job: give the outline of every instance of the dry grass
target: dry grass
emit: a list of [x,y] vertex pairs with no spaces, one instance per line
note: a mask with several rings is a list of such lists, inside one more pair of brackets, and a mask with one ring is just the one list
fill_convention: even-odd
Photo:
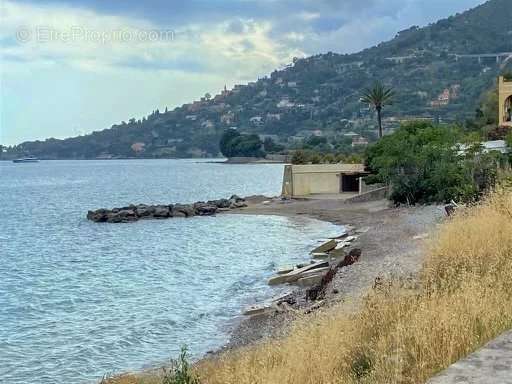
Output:
[[[482,203],[464,211],[442,226],[430,245],[429,254],[418,282],[413,286],[408,282],[393,281],[379,287],[368,297],[359,313],[347,315],[335,310],[318,314],[298,323],[290,336],[237,352],[231,352],[215,360],[203,362],[196,368],[204,384],[256,384],[391,383],[420,383],[512,326],[512,192],[498,192]],[[138,381],[126,381],[121,383],[132,383]]]

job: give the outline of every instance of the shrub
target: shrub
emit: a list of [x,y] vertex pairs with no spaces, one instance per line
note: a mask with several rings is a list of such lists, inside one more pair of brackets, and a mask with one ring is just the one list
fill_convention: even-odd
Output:
[[188,355],[186,347],[182,347],[181,352],[177,360],[171,360],[171,367],[167,372],[164,368],[164,375],[162,380],[162,384],[200,384],[199,379],[196,374],[192,371],[188,362]]
[[336,163],[336,159],[334,155],[332,154],[327,154],[325,155],[324,156],[322,162],[325,163],[329,164]]
[[303,150],[298,150],[294,152],[294,153],[291,160],[292,164],[305,164],[308,162],[308,158],[306,152]]
[[320,164],[322,161],[322,157],[317,153],[313,153],[310,157],[310,162],[313,164]]
[[494,184],[497,165],[496,161],[492,161],[490,156],[481,153],[480,145],[472,145],[467,149],[465,154],[459,151],[458,141],[461,137],[459,131],[453,127],[438,126],[422,122],[414,122],[400,127],[394,134],[386,136],[376,144],[370,147],[367,152],[367,165],[377,175],[375,179],[392,185],[391,199],[397,203],[407,203],[411,204],[420,203],[456,201],[469,201],[474,199]]

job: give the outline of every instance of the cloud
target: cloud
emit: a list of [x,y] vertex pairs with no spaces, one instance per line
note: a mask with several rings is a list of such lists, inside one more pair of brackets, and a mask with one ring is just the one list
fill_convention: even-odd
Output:
[[271,26],[268,22],[237,18],[217,23],[206,22],[183,25],[175,29],[164,28],[150,20],[104,14],[82,8],[76,9],[61,5],[40,6],[5,1],[2,10],[4,22],[0,28],[0,49],[5,60],[18,62],[46,63],[50,61],[77,67],[84,70],[115,70],[121,67],[143,70],[189,70],[193,72],[204,71],[209,73],[228,74],[243,67],[246,73],[241,77],[248,78],[257,76],[263,68],[269,70],[278,63],[291,60],[294,49],[289,49],[269,37]]

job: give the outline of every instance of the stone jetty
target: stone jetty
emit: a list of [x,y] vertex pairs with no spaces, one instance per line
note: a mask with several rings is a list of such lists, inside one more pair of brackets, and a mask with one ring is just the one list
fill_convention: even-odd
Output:
[[200,201],[192,204],[149,205],[141,204],[109,209],[99,209],[87,212],[87,219],[96,222],[121,223],[132,222],[144,219],[165,219],[177,217],[210,216],[219,212],[232,210],[247,207],[246,200],[234,194],[228,199],[213,200],[205,202]]

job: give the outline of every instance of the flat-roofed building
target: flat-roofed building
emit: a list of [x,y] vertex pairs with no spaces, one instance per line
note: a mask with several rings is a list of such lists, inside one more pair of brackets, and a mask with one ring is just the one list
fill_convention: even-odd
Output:
[[362,182],[361,178],[368,174],[363,164],[343,164],[338,164],[298,165],[286,165],[284,171],[282,192],[282,196],[293,197],[305,196],[319,194],[337,194],[348,193],[357,194],[361,193],[362,186]]

